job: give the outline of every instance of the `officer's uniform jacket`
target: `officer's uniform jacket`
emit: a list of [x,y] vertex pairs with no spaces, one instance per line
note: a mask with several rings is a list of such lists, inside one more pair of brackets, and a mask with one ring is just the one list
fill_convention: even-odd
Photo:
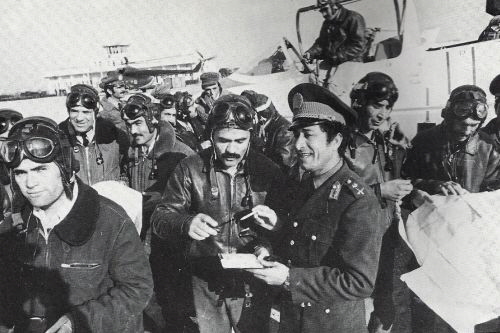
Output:
[[345,164],[317,188],[305,203],[300,202],[300,193],[302,189],[296,180],[291,181],[288,193],[291,207],[288,220],[283,230],[284,238],[278,251],[280,258],[290,267],[289,284],[289,291],[282,291],[278,318],[271,312],[271,325],[279,321],[279,332],[291,333],[296,332],[350,332],[357,333],[366,331],[364,299],[370,296],[373,290],[376,277],[382,236],[385,229],[380,220],[380,207],[376,197],[368,186]]

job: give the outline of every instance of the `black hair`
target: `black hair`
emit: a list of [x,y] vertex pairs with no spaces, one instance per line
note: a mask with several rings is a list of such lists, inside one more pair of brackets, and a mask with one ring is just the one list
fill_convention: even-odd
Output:
[[330,143],[340,132],[343,136],[346,128],[346,126],[341,123],[336,121],[330,122],[325,121],[319,124],[321,130],[327,134],[327,142]]

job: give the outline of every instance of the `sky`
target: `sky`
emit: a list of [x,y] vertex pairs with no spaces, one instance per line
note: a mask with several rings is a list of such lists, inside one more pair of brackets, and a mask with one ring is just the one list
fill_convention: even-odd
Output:
[[[117,43],[130,44],[130,60],[135,60],[187,54],[198,50],[206,56],[217,55],[217,64],[223,67],[238,67],[244,65],[251,59],[270,54],[284,35],[296,42],[295,13],[298,8],[314,4],[314,0],[98,0],[0,0],[2,27],[0,31],[0,71],[3,75],[0,81],[0,94],[19,91],[45,89],[46,85],[43,77],[58,69],[84,66],[106,56],[102,46]],[[459,3],[480,13],[480,19],[468,20],[458,37],[449,35],[450,29],[441,29],[441,38],[453,39],[462,38],[476,38],[489,19],[482,8],[484,0],[417,0],[424,14],[422,21],[431,28],[438,17],[450,12],[450,8],[458,8]],[[380,3],[388,0],[364,0],[353,4],[352,8],[364,14],[368,26],[382,26],[395,21],[392,7],[383,8]],[[316,11],[304,15],[301,23],[305,47],[309,46],[318,32],[322,19]],[[463,15],[461,11],[455,10],[454,15]]]

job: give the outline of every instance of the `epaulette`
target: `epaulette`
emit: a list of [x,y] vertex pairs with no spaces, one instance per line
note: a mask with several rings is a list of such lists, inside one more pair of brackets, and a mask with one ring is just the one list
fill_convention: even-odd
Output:
[[366,189],[351,178],[349,178],[345,181],[345,185],[349,188],[353,195],[357,198],[364,196],[366,193]]

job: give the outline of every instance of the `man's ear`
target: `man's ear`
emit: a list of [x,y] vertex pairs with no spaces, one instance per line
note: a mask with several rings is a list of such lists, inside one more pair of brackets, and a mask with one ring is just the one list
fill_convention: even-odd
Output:
[[343,139],[343,135],[341,133],[337,133],[330,143],[332,146],[333,144],[333,149],[337,149],[336,150],[341,146]]

